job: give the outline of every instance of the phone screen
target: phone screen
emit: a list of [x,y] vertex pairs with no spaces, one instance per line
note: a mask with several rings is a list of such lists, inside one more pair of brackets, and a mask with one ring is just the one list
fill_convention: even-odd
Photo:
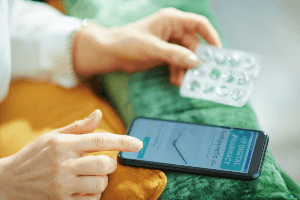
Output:
[[258,132],[210,126],[206,126],[202,125],[169,121],[164,121],[152,119],[137,118],[132,125],[130,129],[129,135],[137,138],[143,141],[143,148],[138,152],[122,152],[122,157],[129,159],[164,163],[187,166],[204,168],[243,173],[248,173],[249,168],[252,156],[258,135]]

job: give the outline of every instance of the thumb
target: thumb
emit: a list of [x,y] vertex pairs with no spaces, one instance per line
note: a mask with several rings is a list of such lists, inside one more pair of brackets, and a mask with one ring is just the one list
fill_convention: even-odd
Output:
[[92,133],[98,126],[102,117],[102,114],[100,110],[98,109],[97,109],[88,117],[82,120],[80,120],[73,122],[73,123],[59,129],[58,128],[58,132],[68,134],[77,134]]
[[196,67],[198,63],[198,59],[194,53],[190,50],[184,47],[177,44],[173,44],[160,40],[158,41],[157,42],[157,46],[159,49],[155,52],[157,52],[157,56],[165,62],[169,63],[171,65],[179,67],[185,69],[190,69]]

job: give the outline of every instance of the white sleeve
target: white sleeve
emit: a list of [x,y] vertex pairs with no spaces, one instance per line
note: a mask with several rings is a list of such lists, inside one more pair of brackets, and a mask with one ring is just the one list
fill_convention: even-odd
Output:
[[12,71],[12,78],[28,77],[44,81],[49,81],[60,85],[67,88],[75,87],[77,83],[75,76],[70,76],[67,67],[70,62],[70,37],[74,30],[81,25],[81,20],[71,17],[65,16],[55,9],[43,3],[23,1],[24,0],[11,0],[13,1],[8,1],[10,5],[9,16],[9,28],[11,43]]
[[0,101],[1,103],[7,94],[10,82],[11,76],[11,61],[10,56],[11,58],[10,51],[10,43],[9,39],[8,22],[8,6],[7,1],[3,0],[0,0]]

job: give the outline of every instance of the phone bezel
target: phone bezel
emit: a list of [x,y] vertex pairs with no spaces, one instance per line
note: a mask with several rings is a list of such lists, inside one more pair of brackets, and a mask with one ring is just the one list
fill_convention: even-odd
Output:
[[257,132],[258,134],[255,146],[251,160],[249,168],[248,173],[243,173],[230,171],[210,169],[206,168],[195,167],[165,163],[149,161],[145,161],[137,159],[131,159],[123,157],[122,152],[118,152],[118,158],[121,164],[130,165],[140,167],[145,167],[164,170],[174,170],[180,172],[186,172],[195,174],[199,174],[213,176],[229,178],[244,180],[255,180],[260,174],[261,169],[269,139],[268,135],[262,131],[251,129],[245,129],[233,127],[221,126],[212,125],[204,124],[197,123],[197,124],[193,123],[177,121],[168,120],[164,120],[152,118],[139,117],[134,119],[128,129],[127,135],[130,135],[133,126],[135,121],[139,119],[153,120],[170,122],[177,123],[191,124],[195,125],[221,128],[248,131]]

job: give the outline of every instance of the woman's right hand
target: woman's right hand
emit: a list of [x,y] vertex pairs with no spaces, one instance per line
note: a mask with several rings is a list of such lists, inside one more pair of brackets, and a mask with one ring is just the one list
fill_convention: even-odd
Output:
[[102,116],[100,110],[95,110],[89,117],[59,129],[50,132],[39,137],[38,139],[24,147],[21,151],[9,157],[0,160],[0,189],[8,200],[13,199],[29,199],[31,200],[36,199],[40,200],[55,199],[95,199],[99,200],[108,183],[108,179],[107,175],[112,173],[116,170],[117,162],[114,158],[103,155],[93,156],[82,155],[87,152],[104,151],[124,151],[131,152],[138,151],[142,148],[143,144],[140,140],[129,136],[110,134],[112,133],[91,133],[97,128]]

